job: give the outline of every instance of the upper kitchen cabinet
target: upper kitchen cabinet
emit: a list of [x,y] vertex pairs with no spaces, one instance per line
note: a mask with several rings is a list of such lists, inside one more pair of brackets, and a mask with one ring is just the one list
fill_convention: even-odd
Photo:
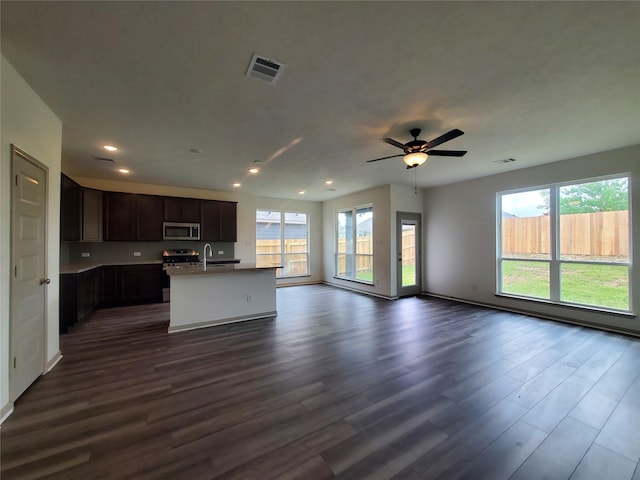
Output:
[[201,205],[202,209],[201,224],[201,240],[212,242],[237,242],[237,202],[232,202],[209,200],[203,200]]
[[201,221],[201,200],[188,198],[170,197],[164,197],[164,222],[171,222],[198,223]]
[[81,238],[81,212],[82,188],[75,182],[64,174],[61,174],[61,198],[60,204],[61,210],[60,214],[61,222],[61,241],[79,241]]
[[136,212],[135,231],[135,240],[140,241],[159,241],[163,240],[162,224],[164,219],[165,209],[165,197],[149,195],[135,195]]
[[105,241],[131,241],[135,240],[135,195],[126,193],[114,192],[103,192],[103,236]]
[[101,242],[103,238],[102,228],[103,226],[102,195],[102,191],[86,188],[82,188],[82,241],[91,242]]
[[103,236],[105,241],[162,241],[162,224],[164,216],[164,196],[142,195],[114,192],[103,192]]

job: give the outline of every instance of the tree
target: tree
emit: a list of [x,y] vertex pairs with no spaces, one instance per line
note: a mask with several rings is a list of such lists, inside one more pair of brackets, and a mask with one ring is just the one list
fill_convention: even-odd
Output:
[[561,187],[559,196],[560,204],[560,214],[587,213],[596,212],[628,210],[628,182],[627,178],[606,180]]
[[[619,179],[604,180],[560,187],[559,192],[560,214],[590,213],[595,212],[628,210],[628,178],[617,178]],[[548,213],[550,208],[550,199],[549,190],[542,190],[543,204],[537,207]]]

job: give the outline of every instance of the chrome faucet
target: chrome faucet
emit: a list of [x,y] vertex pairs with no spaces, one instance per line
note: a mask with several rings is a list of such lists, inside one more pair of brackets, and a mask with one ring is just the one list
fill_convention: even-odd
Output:
[[208,248],[210,256],[212,256],[212,248],[210,244],[208,242],[206,245],[205,243],[203,254],[204,260],[203,258],[204,265],[204,269],[206,272],[207,264],[207,248]]

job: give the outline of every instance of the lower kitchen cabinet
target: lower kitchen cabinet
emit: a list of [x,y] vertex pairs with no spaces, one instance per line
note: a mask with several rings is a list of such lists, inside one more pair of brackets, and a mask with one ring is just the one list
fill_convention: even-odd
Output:
[[101,268],[95,268],[76,274],[60,274],[60,292],[59,329],[61,334],[70,331],[75,325],[89,317],[93,311],[101,304],[102,281]]
[[148,265],[132,265],[120,266],[118,273],[119,299],[120,304],[125,305],[162,302],[162,265],[156,264]]
[[97,267],[77,274],[60,274],[60,333],[64,334],[73,329],[76,325],[89,317],[97,308],[160,302],[162,301],[162,264],[144,264],[140,265],[121,265]]

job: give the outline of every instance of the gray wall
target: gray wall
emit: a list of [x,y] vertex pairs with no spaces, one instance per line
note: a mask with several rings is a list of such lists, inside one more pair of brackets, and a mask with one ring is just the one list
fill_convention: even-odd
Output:
[[[496,297],[496,194],[501,191],[622,173],[630,173],[631,180],[632,228],[632,258],[640,258],[640,145],[600,153],[449,185],[426,189],[424,193],[424,225],[425,245],[424,268],[425,276],[424,289],[430,293],[539,314],[545,316],[562,318],[578,322],[640,333],[640,321],[636,318],[508,298]],[[632,269],[631,281],[634,288],[631,301],[636,311],[640,306],[640,267],[637,262]]]

